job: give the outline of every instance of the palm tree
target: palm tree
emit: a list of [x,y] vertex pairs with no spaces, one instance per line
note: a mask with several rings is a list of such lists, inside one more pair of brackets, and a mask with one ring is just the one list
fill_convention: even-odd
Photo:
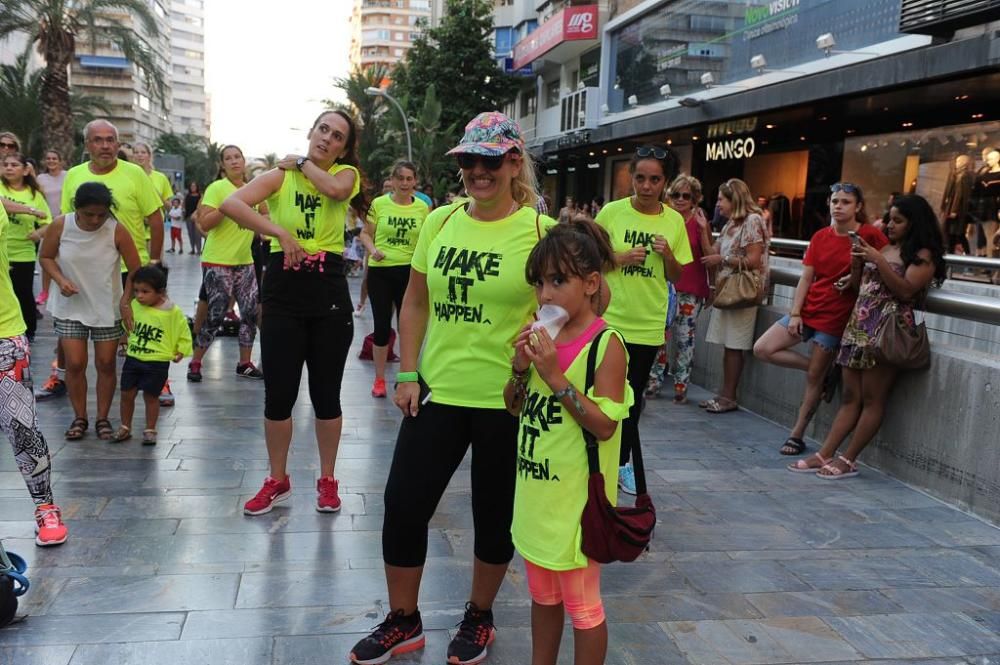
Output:
[[[380,98],[367,95],[365,90],[370,87],[381,87],[388,78],[391,70],[385,65],[376,64],[363,68],[355,68],[348,77],[334,79],[334,85],[345,93],[351,110],[355,113],[361,127],[359,147],[359,155],[363,170],[369,177],[380,178],[384,169],[390,164],[393,158],[386,159],[380,155],[380,148],[384,139],[380,118],[382,107]],[[323,102],[331,106],[340,106],[338,102],[327,100]]]
[[147,34],[155,36],[159,32],[155,18],[146,0],[0,0],[0,40],[19,32],[28,35],[30,45],[34,44],[46,62],[40,90],[42,136],[44,143],[68,155],[73,151],[73,115],[68,81],[69,65],[76,51],[77,41],[88,39],[92,50],[96,51],[98,40],[109,42],[147,79],[153,96],[163,101],[164,95],[164,78],[150,45],[121,19],[119,15],[130,15],[139,22]]
[[278,155],[274,152],[265,154],[262,158],[256,158],[250,168],[250,172],[253,177],[277,167],[279,159]]
[[[0,65],[0,126],[15,133],[21,138],[23,152],[27,155],[39,157],[48,146],[42,142],[42,108],[40,102],[43,70],[39,69],[32,71],[29,66],[30,47],[11,64]],[[71,94],[71,106],[73,110],[74,133],[79,133],[84,125],[95,117],[97,111],[106,114],[111,112],[104,99],[96,96]],[[74,162],[76,155],[62,153],[69,164]]]

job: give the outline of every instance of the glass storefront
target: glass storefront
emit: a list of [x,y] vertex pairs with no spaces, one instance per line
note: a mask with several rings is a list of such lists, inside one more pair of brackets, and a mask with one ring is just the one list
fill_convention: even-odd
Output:
[[630,96],[635,95],[640,105],[660,101],[660,87],[668,83],[674,97],[705,89],[701,76],[710,72],[717,84],[728,84],[758,75],[750,63],[752,56],[763,55],[768,69],[787,69],[825,57],[815,41],[822,34],[833,33],[837,50],[855,50],[900,36],[898,29],[900,0],[772,0],[768,2],[741,0],[675,0],[612,32],[610,38],[611,66],[607,104],[612,112],[622,111]]

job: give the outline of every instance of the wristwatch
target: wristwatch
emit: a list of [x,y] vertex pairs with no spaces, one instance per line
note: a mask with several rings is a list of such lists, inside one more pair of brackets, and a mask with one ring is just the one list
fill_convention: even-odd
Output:
[[298,158],[295,163],[297,170],[301,172],[305,163],[310,159],[307,157],[303,156]]

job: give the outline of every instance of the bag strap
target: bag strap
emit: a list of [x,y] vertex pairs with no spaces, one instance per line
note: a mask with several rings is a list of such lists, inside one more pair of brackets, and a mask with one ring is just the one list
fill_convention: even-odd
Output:
[[[592,340],[587,360],[584,394],[588,394],[594,384],[598,352],[601,338],[611,329],[606,327],[597,333]],[[598,443],[595,436],[585,428],[582,428],[587,451],[589,471],[591,474],[600,473],[600,467],[598,449]],[[635,474],[637,495],[647,494],[647,488],[640,446],[636,446],[631,450],[632,456],[633,469]]]

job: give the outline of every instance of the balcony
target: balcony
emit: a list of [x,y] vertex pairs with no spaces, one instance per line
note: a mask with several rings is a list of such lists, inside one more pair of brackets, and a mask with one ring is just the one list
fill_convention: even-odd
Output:
[[559,104],[543,110],[538,113],[537,122],[537,128],[530,143],[539,144],[547,140],[569,133],[596,128],[600,117],[600,96],[598,87],[587,87],[562,95]]

